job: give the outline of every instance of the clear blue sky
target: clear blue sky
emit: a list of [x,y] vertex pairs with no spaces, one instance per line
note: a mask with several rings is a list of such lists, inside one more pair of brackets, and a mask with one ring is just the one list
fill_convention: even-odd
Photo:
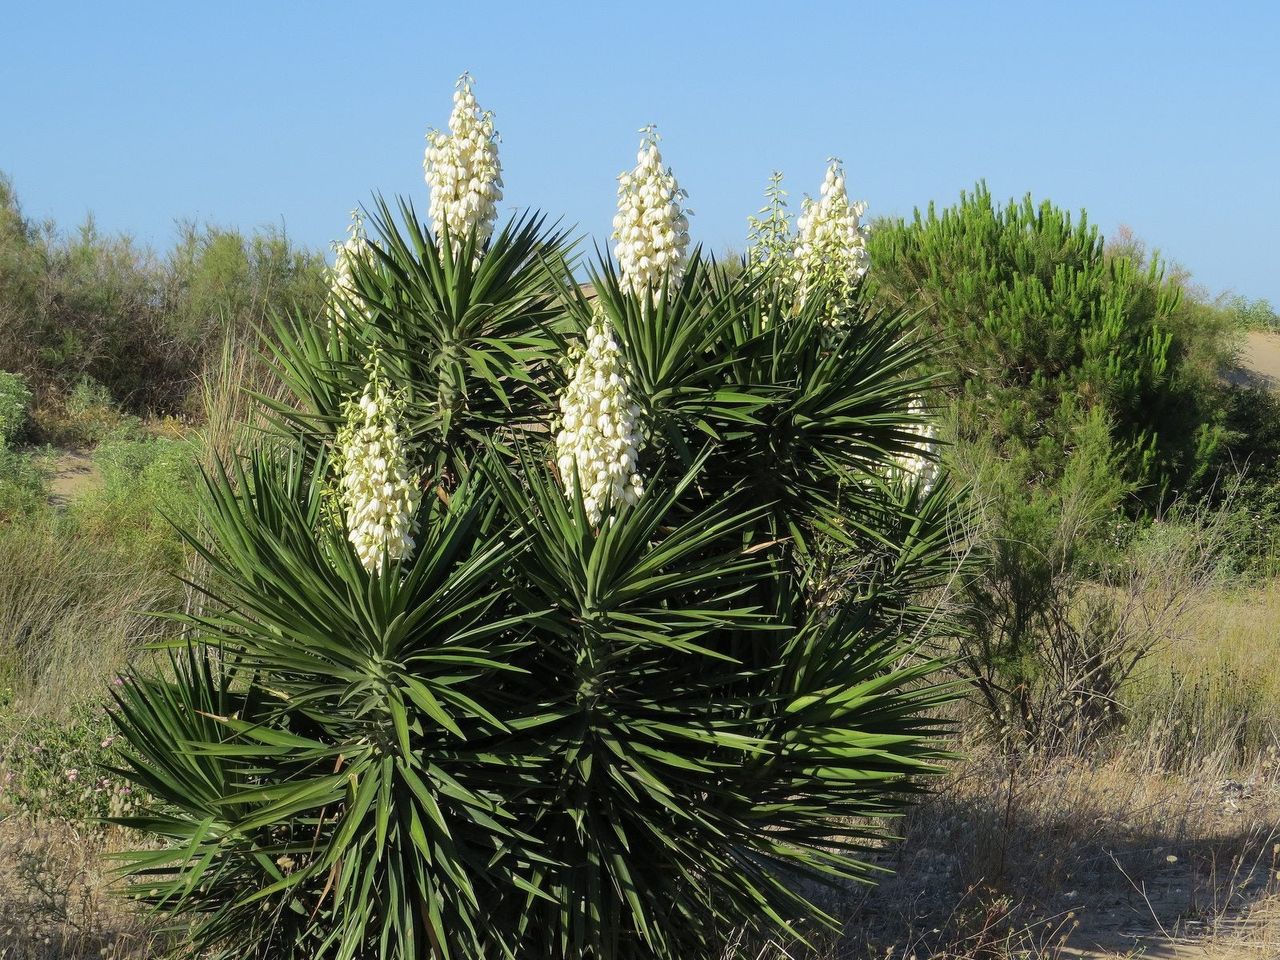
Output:
[[102,227],[167,247],[179,216],[239,227],[281,222],[298,241],[320,247],[343,234],[347,212],[377,191],[410,194],[426,209],[421,164],[424,130],[445,124],[456,75],[470,69],[481,104],[497,113],[509,206],[534,206],[565,217],[598,238],[608,237],[616,174],[633,162],[641,124],[658,122],[667,159],[690,194],[693,236],[716,250],[741,243],[771,169],[783,169],[794,200],[817,189],[828,155],[844,157],[853,194],[869,201],[871,214],[905,214],[932,199],[946,203],[982,177],[1000,198],[1031,192],[1088,214],[1108,234],[1122,223],[1184,265],[1207,287],[1280,302],[1276,226],[1280,218],[1280,4],[1269,2],[876,3],[656,2],[335,3],[297,0],[69,3],[4,1],[0,169],[12,175],[27,212],[71,227],[92,210]]

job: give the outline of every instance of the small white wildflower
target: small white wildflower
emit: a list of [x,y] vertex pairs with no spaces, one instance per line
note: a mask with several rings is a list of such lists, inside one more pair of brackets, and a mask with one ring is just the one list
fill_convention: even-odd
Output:
[[[924,494],[930,491],[936,481],[938,472],[936,457],[935,427],[930,422],[918,433],[919,445],[916,450],[897,455],[889,471],[891,477],[906,482],[913,482],[919,478]],[[924,414],[924,404],[918,397],[910,402],[909,411],[916,416]]]
[[406,447],[396,425],[401,401],[386,390],[376,359],[370,368],[369,381],[361,397],[347,402],[347,424],[337,435],[335,464],[339,471],[339,499],[345,515],[349,539],[366,571],[378,572],[388,560],[402,559],[410,555],[414,547],[414,520],[421,494],[410,471]]
[[430,190],[429,214],[437,234],[447,232],[456,239],[465,238],[474,228],[478,247],[486,242],[492,233],[503,186],[496,133],[491,112],[481,110],[473,94],[471,77],[465,73],[458,80],[447,131],[428,130],[424,164],[425,177]]
[[681,206],[686,196],[670,168],[663,169],[656,128],[649,126],[639,131],[644,134],[634,170],[618,175],[618,209],[613,221],[616,258],[619,262],[622,288],[641,298],[648,290],[659,296],[665,280],[674,285],[682,278],[689,244],[688,217],[692,213]]
[[866,238],[867,232],[860,219],[867,209],[864,201],[849,202],[843,167],[839,159],[831,158],[817,201],[806,197],[797,223],[798,231],[795,250],[795,278],[802,300],[806,293],[820,285],[830,285],[841,299],[845,297],[855,282],[865,274],[869,266]]
[[638,455],[643,443],[640,427],[641,411],[631,391],[631,385],[614,332],[601,308],[596,305],[592,324],[587,329],[585,343],[576,358],[576,367],[568,387],[560,400],[561,422],[556,439],[558,469],[568,497],[572,497],[575,466],[588,521],[597,527],[610,506],[617,503],[635,504],[645,489],[638,468]]

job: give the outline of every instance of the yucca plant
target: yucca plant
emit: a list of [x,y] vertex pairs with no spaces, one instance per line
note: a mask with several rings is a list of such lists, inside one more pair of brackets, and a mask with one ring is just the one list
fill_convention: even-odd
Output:
[[[726,269],[695,251],[677,272],[624,281],[606,258],[591,265],[594,297],[576,286],[566,234],[531,216],[457,237],[419,223],[411,206],[376,204],[368,256],[354,257],[326,320],[278,320],[269,347],[292,400],[271,402],[275,433],[246,457],[204,478],[205,527],[186,533],[209,567],[203,611],[183,616],[189,634],[170,671],[117,687],[115,717],[127,746],[123,771],[146,795],[128,824],[153,841],[123,859],[136,895],[173,917],[200,956],[228,958],[718,958],[743,932],[799,938],[822,913],[809,900],[813,885],[868,881],[874,872],[865,855],[941,760],[938,707],[952,696],[930,651],[948,626],[935,604],[956,564],[946,532],[955,497],[946,480],[904,465],[929,459],[921,402],[929,393],[909,315],[873,310],[856,284],[809,285],[801,298],[760,270]],[[412,497],[394,486],[412,477]]]

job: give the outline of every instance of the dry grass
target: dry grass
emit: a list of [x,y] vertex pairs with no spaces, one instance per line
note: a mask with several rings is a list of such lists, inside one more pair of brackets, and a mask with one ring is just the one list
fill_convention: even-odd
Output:
[[[910,813],[902,825],[903,841],[873,852],[876,863],[895,872],[875,888],[852,890],[825,905],[844,921],[845,934],[816,951],[764,949],[761,958],[844,960],[987,960],[1137,957],[1272,960],[1280,954],[1280,881],[1277,876],[1280,829],[1280,775],[1264,763],[1243,771],[1205,762],[1193,773],[1151,773],[1140,750],[1107,757],[1015,760],[983,753],[957,767],[936,795]],[[103,857],[127,838],[13,816],[0,822],[0,960],[77,960],[100,956],[137,958],[159,956],[160,940],[128,905],[109,893]]]
[[69,535],[50,521],[6,528],[0,538],[0,689],[7,674],[18,699],[43,713],[65,711],[86,700],[100,697],[107,679],[131,661],[142,643],[158,629],[158,623],[141,612],[171,603],[175,590],[172,579],[132,568],[128,560],[105,544]]
[[[1016,957],[1062,960],[1071,957],[1144,957],[1271,960],[1280,955],[1280,769],[1263,760],[1244,770],[1230,767],[1224,755],[1203,760],[1191,772],[1153,772],[1143,744],[1116,753],[1073,758],[1007,757],[975,747],[932,797],[910,812],[901,825],[903,839],[871,852],[873,862],[890,871],[877,887],[848,890],[824,903],[844,923],[844,934],[812,952],[766,948],[760,957],[835,960],[1011,960]],[[109,894],[102,856],[123,841],[121,836],[15,816],[0,822],[0,960],[154,956],[159,944],[142,920]]]
[[1280,771],[1265,763],[1233,772],[1223,757],[1205,760],[1188,773],[1156,773],[1148,766],[1145,748],[1134,747],[1110,756],[1086,758],[1009,758],[981,751],[956,769],[937,793],[910,813],[902,825],[903,840],[874,852],[872,862],[895,871],[876,887],[849,891],[826,905],[845,924],[842,937],[827,940],[815,954],[799,950],[761,954],[766,957],[910,960],[997,960],[1013,958],[1228,956],[1264,960],[1280,928]]
[[1136,726],[1146,736],[1171,744],[1177,752],[1159,760],[1163,766],[1177,765],[1180,756],[1198,757],[1230,745],[1244,761],[1280,747],[1280,666],[1276,657],[1276,627],[1280,622],[1280,581],[1220,593],[1184,612],[1174,637],[1156,649],[1126,695]]
[[1233,934],[1222,938],[1222,950],[1216,960],[1257,958],[1261,960],[1274,960],[1280,956],[1280,896],[1272,896],[1258,903],[1236,924]]
[[0,960],[73,960],[99,958],[142,960],[162,954],[162,940],[127,902],[112,892],[104,856],[119,846],[123,839],[118,833],[79,829],[58,821],[34,822],[16,815],[0,820]]

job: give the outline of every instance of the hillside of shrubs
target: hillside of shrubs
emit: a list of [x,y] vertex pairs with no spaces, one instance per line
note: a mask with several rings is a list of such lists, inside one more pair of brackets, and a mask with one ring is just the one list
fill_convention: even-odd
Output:
[[1114,873],[1154,885],[1188,868],[1197,909],[1149,901],[1147,924],[1195,922],[1206,942],[1275,897],[1280,686],[1271,627],[1279,614],[1280,404],[1265,385],[1228,379],[1244,336],[1277,328],[1270,304],[1198,289],[1187,270],[1040,198],[996,199],[984,184],[904,218],[868,219],[837,160],[794,218],[776,174],[742,256],[719,257],[690,240],[684,195],[651,127],[619,184],[612,250],[595,254],[538,211],[497,220],[502,181],[496,129],[464,76],[446,129],[428,133],[425,197],[370,201],[329,260],[279,234],[179,224],[170,250],[26,217],[13,184],[0,178],[0,957],[410,958],[1061,957],[1070,937],[1104,939],[1063,902]]

